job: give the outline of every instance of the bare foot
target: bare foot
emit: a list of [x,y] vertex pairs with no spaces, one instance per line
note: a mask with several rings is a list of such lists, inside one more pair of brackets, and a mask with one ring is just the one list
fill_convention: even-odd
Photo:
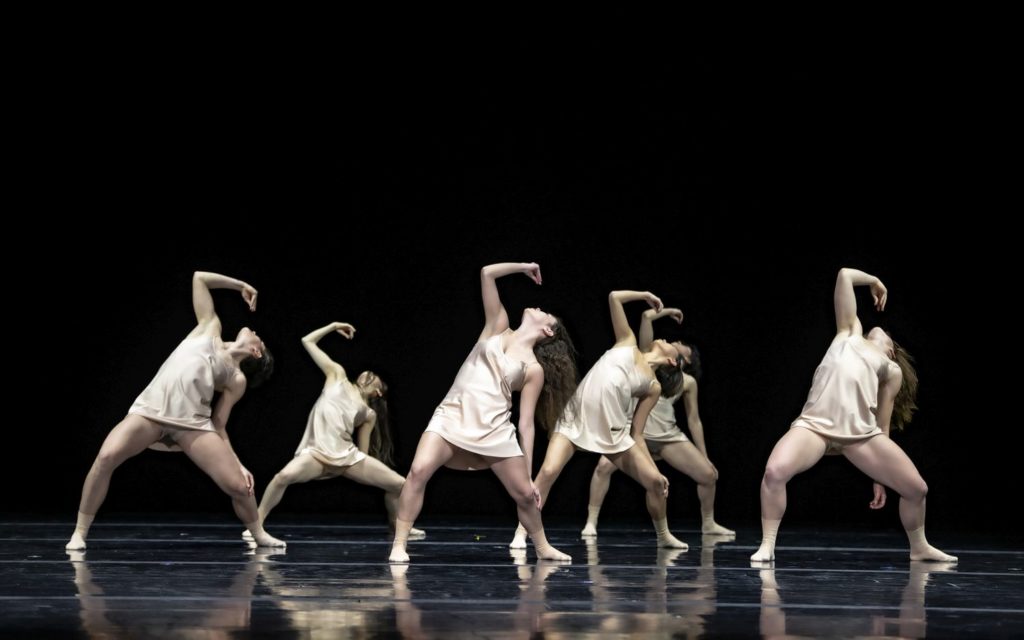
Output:
[[713,521],[710,526],[705,525],[702,529],[702,534],[707,535],[721,535],[726,536],[731,535],[735,535],[735,531],[726,528]]
[[287,546],[285,542],[275,538],[265,532],[261,535],[253,537],[253,542],[259,547],[278,547],[283,548]]
[[389,557],[389,563],[406,564],[410,562],[409,556],[405,549],[397,546],[394,546]]
[[774,552],[774,548],[769,548],[763,545],[749,558],[751,562],[761,563],[772,562],[775,560]]
[[86,540],[77,532],[75,532],[65,547],[66,551],[80,551],[86,549]]
[[668,533],[658,537],[658,548],[667,548],[684,550],[688,550],[688,544],[675,538],[672,534]]
[[596,526],[588,522],[581,532],[581,536],[586,537],[596,537],[597,533]]
[[408,540],[423,540],[426,536],[426,532],[423,530],[414,527],[409,530],[408,536]]
[[958,558],[954,556],[947,554],[929,544],[924,547],[916,552],[912,551],[910,557],[911,561],[928,561],[953,563],[958,562]]
[[512,541],[510,542],[509,547],[511,549],[527,549],[526,532],[521,533],[517,531]]
[[567,554],[561,552],[548,544],[545,549],[536,549],[537,556],[539,560],[544,560],[564,562],[571,562],[572,558]]

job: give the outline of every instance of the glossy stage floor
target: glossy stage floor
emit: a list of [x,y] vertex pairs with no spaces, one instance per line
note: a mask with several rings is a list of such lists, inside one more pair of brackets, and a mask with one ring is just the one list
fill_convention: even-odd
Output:
[[391,566],[386,561],[390,543],[386,528],[377,522],[337,520],[322,524],[275,519],[267,529],[288,541],[287,552],[251,550],[239,539],[240,526],[223,519],[203,517],[182,521],[168,514],[132,519],[103,518],[92,528],[89,551],[67,554],[63,549],[71,524],[6,518],[0,520],[0,634],[4,637],[136,638],[155,637],[435,638],[578,637],[878,637],[1024,638],[1024,551],[1016,540],[960,535],[932,535],[933,542],[961,558],[959,565],[908,562],[905,540],[896,531],[855,533],[783,527],[775,566],[752,567],[749,560],[760,532],[741,529],[736,539],[705,537],[683,527],[674,531],[691,546],[689,551],[656,550],[650,523],[635,533],[622,524],[604,526],[595,542],[580,539],[577,527],[549,526],[549,539],[573,557],[573,564],[537,563],[532,549],[524,554],[508,550],[511,526],[425,519],[428,539],[410,544],[411,565]]

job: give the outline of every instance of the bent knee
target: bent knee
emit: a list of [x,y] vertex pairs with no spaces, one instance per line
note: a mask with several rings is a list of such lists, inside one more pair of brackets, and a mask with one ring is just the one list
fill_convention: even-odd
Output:
[[618,468],[611,461],[606,458],[602,457],[595,469],[595,474],[605,477],[612,475]]
[[926,498],[928,491],[928,487],[923,478],[917,478],[914,482],[910,484],[901,496],[905,499],[917,502],[922,501]]
[[234,499],[243,499],[249,497],[249,488],[243,477],[239,476],[237,479],[233,479],[221,485],[222,490]]
[[780,464],[776,464],[769,462],[766,466],[763,478],[763,484],[770,486],[775,486],[787,483],[792,478],[793,474],[785,465]]

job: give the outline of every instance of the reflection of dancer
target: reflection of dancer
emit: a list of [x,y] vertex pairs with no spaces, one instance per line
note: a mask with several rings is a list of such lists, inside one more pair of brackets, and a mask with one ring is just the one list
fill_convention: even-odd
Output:
[[[294,457],[270,482],[258,507],[261,525],[282,498],[288,486],[313,480],[344,476],[357,482],[386,490],[385,503],[390,525],[393,530],[399,494],[406,479],[387,466],[391,463],[392,445],[386,398],[387,386],[379,376],[371,371],[361,372],[353,385],[342,365],[332,359],[318,346],[318,342],[329,333],[335,332],[349,339],[353,339],[356,329],[349,323],[335,322],[309,333],[302,340],[303,346],[326,377],[322,392],[310,413],[305,432]],[[420,529],[410,530],[410,537],[423,539],[424,533]]]
[[[255,311],[257,291],[247,283],[214,273],[195,272],[192,282],[192,298],[197,325],[165,361],[153,379],[131,407],[127,415],[107,436],[84,482],[76,527],[66,550],[85,550],[88,531],[107,494],[112,474],[123,462],[148,448],[182,451],[217,483],[219,488],[231,497],[235,512],[260,546],[285,546],[283,542],[266,534],[258,520],[257,506],[252,494],[253,477],[240,462],[231,446],[226,429],[231,410],[250,386],[256,386],[272,372],[273,360],[261,339],[249,328],[243,328],[232,343],[221,339],[221,321],[216,313],[210,289],[225,288],[238,290],[251,311]],[[211,407],[215,392],[221,393],[215,406]]]
[[[669,482],[656,468],[642,436],[648,416],[660,395],[674,396],[683,386],[682,370],[679,352],[664,340],[653,341],[647,353],[638,350],[636,338],[627,320],[623,306],[625,302],[643,300],[656,310],[662,310],[662,301],[650,292],[612,291],[608,298],[615,343],[593,366],[583,379],[550,438],[543,465],[534,482],[545,503],[552,486],[577,449],[605,455],[612,463],[645,488],[647,507],[656,531],[658,546],[686,549],[687,545],[673,536],[667,526],[666,504]],[[521,523],[510,545],[513,549],[525,547],[526,530]],[[635,397],[638,404],[630,417],[630,407]]]
[[[880,636],[893,635],[903,638],[925,638],[927,629],[925,601],[925,592],[931,573],[942,573],[954,571],[958,564],[951,562],[935,562],[911,561],[907,583],[902,592],[899,615],[897,619],[882,617],[876,618],[873,633]],[[891,624],[897,625],[897,632],[890,634],[886,634],[886,627]]]
[[[702,534],[733,535],[735,532],[715,523],[714,508],[718,471],[709,459],[705,443],[703,426],[699,414],[697,396],[700,362],[699,353],[695,348],[680,341],[671,343],[683,360],[683,386],[679,393],[668,397],[661,395],[648,416],[643,435],[653,460],[663,459],[671,466],[697,482],[697,492],[701,507]],[[615,466],[606,456],[601,456],[591,480],[587,523],[582,532],[582,536],[596,536],[598,517],[609,487],[611,475],[617,470]],[[653,320],[668,316],[682,323],[683,312],[675,308],[665,308],[659,311],[650,308],[643,313],[638,338],[638,347],[642,353],[650,351],[653,343]],[[682,397],[688,428],[693,441],[689,440],[676,423],[674,403]]]
[[891,487],[900,494],[900,518],[909,539],[911,560],[956,561],[953,557],[928,544],[924,532],[927,485],[906,453],[889,438],[890,425],[899,430],[909,421],[915,408],[917,377],[908,354],[877,326],[865,336],[858,316],[854,286],[869,286],[877,309],[883,311],[887,300],[887,289],[877,277],[845,267],[838,272],[834,293],[834,302],[837,333],[815,373],[810,392],[801,414],[775,446],[767,463],[761,487],[763,537],[760,547],[750,558],[755,562],[773,561],[775,557],[775,540],[786,506],[786,485],[792,477],[816,464],[827,453],[840,453],[875,481],[871,508],[882,509],[886,500],[885,486]]
[[[284,551],[258,547],[249,560],[235,576],[225,591],[211,592],[202,599],[206,607],[197,617],[192,611],[188,617],[175,616],[175,619],[191,620],[191,625],[174,629],[183,636],[226,640],[250,632],[251,614],[251,600],[254,588],[263,566],[273,556]],[[84,631],[91,638],[138,637],[166,634],[165,611],[174,605],[173,601],[147,600],[159,603],[155,611],[130,609],[131,617],[124,625],[111,619],[123,614],[123,610],[111,611],[107,604],[107,597],[115,597],[97,584],[83,551],[69,551],[68,555],[75,572],[74,579],[80,605],[80,617]],[[195,578],[189,577],[187,587],[183,585],[180,591],[196,595]],[[116,581],[128,593],[132,593],[132,585],[125,585],[121,577]],[[173,582],[174,575],[160,576],[161,581]],[[160,625],[160,629],[150,628],[150,624]],[[126,596],[117,595],[119,601]],[[198,605],[189,603],[190,609]]]
[[[539,285],[542,280],[537,263],[504,263],[485,266],[481,271],[481,288],[486,324],[447,395],[437,409],[420,440],[407,480],[402,490],[390,562],[409,562],[406,543],[411,527],[422,507],[426,484],[440,466],[465,470],[491,468],[517,504],[519,519],[529,530],[538,558],[563,561],[572,559],[549,544],[543,530],[540,493],[530,480],[535,411],[548,428],[571,397],[575,386],[576,372],[573,347],[561,320],[536,308],[525,309],[519,327],[513,331],[496,287],[496,278],[522,272]],[[512,393],[518,391],[520,395],[518,426],[511,425]]]
[[[906,585],[902,591],[898,618],[876,616],[869,620],[858,618],[841,619],[834,616],[798,615],[791,613],[787,616],[776,579],[774,568],[760,569],[761,589],[760,632],[763,638],[811,637],[815,635],[827,635],[914,638],[925,638],[927,629],[925,602],[925,592],[931,572],[952,572],[957,565],[953,562],[911,561]],[[890,631],[891,626],[896,626],[896,631]],[[871,629],[865,628],[870,623]]]

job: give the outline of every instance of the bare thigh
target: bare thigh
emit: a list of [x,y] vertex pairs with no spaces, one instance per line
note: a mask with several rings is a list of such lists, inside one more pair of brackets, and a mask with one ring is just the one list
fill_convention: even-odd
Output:
[[660,451],[660,456],[674,468],[690,477],[701,484],[707,484],[717,479],[714,469],[702,453],[690,442],[673,442],[663,446]]
[[361,461],[342,470],[341,475],[362,484],[379,488],[391,493],[400,491],[405,482],[404,478],[379,460],[371,456],[367,456]]
[[777,442],[767,462],[765,475],[771,480],[786,482],[794,476],[808,469],[818,462],[826,452],[828,443],[825,438],[810,430],[800,427],[793,427]]
[[243,493],[247,491],[246,482],[234,453],[230,446],[216,432],[202,431],[198,431],[181,434],[176,440],[177,444],[181,446],[186,455],[201,469],[214,480],[221,489],[228,493]]
[[102,444],[98,457],[108,464],[116,467],[128,459],[135,456],[160,439],[162,432],[162,427],[155,422],[137,414],[129,414],[111,430]]
[[914,495],[923,492],[925,485],[924,480],[909,457],[898,445],[885,435],[879,435],[851,445],[847,445],[843,450],[843,455],[860,470],[877,482],[893,489],[902,496]]
[[654,490],[660,486],[662,476],[649,456],[640,453],[636,444],[625,451],[615,454],[608,454],[607,457],[621,470],[647,489]]

